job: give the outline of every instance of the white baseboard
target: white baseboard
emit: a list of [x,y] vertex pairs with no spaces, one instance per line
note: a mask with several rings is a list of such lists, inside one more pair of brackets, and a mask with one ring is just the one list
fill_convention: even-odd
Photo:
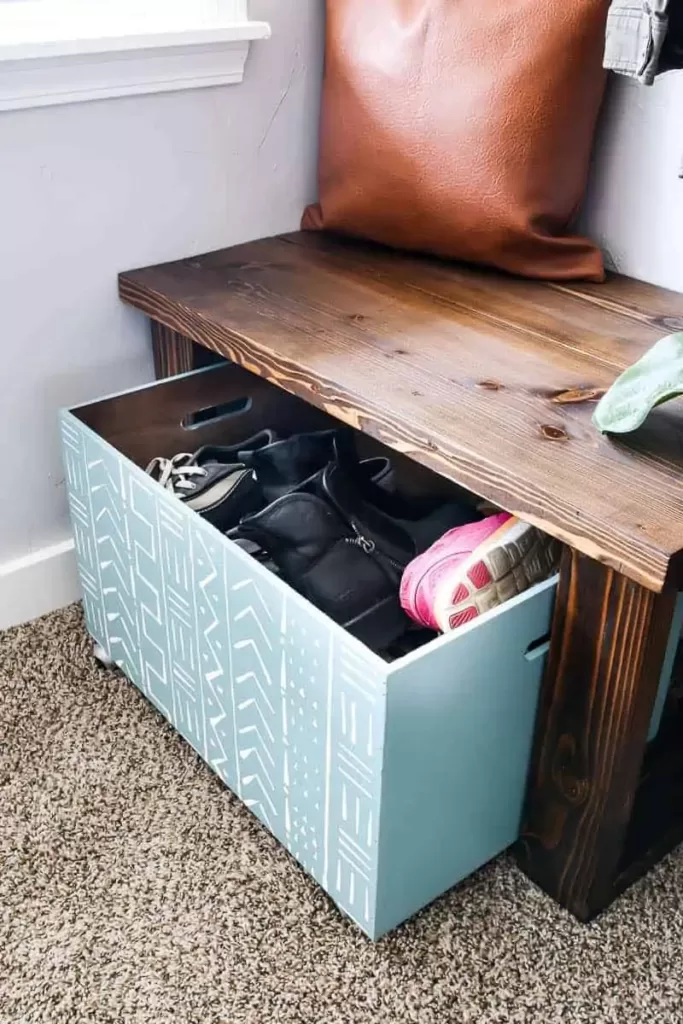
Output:
[[41,549],[21,558],[0,564],[0,630],[30,621],[42,615],[65,606],[80,598],[80,587],[77,572],[73,539]]

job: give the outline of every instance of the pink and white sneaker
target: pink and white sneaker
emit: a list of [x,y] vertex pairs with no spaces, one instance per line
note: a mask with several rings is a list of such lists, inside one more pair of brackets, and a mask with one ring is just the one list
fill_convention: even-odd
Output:
[[408,565],[402,577],[400,596],[402,607],[411,618],[427,628],[442,632],[451,631],[550,576],[557,566],[560,549],[559,543],[536,528],[507,513],[499,513],[482,520],[450,530],[427,550]]

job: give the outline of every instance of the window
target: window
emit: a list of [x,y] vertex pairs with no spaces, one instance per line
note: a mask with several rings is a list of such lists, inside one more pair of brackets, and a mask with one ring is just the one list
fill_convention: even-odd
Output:
[[269,25],[248,20],[247,0],[0,0],[0,110],[46,105],[147,92],[169,91],[241,81],[250,41],[269,37]]

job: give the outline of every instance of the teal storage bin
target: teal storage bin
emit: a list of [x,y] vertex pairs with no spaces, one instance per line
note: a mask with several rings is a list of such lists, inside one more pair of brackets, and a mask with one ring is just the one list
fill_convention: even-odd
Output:
[[[293,397],[234,366],[225,365],[174,379],[62,413],[61,429],[71,511],[87,625],[94,639],[352,920],[373,940],[401,923],[517,839],[539,690],[548,645],[555,581],[548,581],[451,634],[389,664],[374,654],[152,480],[141,469],[154,455],[171,455],[220,438],[229,444],[266,425],[292,431],[331,422]],[[221,402],[222,418],[198,423],[188,415]]]
[[667,698],[671,685],[675,660],[682,637],[683,629],[683,593],[678,593],[674,612],[672,625],[665,654],[659,686],[654,706],[648,734],[648,742],[652,742],[658,735],[664,713]]

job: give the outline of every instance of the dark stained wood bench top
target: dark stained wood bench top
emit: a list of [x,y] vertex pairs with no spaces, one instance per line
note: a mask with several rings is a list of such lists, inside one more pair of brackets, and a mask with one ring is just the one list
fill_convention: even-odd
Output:
[[229,358],[539,526],[579,550],[655,590],[661,590],[668,575],[679,581],[683,534],[683,403],[676,402],[655,411],[641,430],[617,441],[601,437],[591,424],[597,394],[662,335],[683,329],[683,296],[615,275],[603,285],[537,283],[407,255],[321,235],[296,233],[237,246],[212,254],[120,275],[121,298],[158,321]]

